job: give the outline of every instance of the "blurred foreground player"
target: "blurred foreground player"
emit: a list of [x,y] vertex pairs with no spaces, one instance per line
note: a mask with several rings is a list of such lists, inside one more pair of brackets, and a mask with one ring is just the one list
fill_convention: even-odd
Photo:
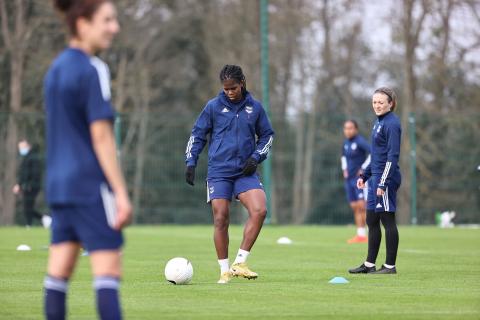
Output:
[[66,297],[69,279],[73,273],[81,245],[88,250],[94,279],[93,284],[96,291],[97,311],[101,319],[122,319],[118,293],[121,270],[121,248],[123,241],[121,229],[130,222],[132,211],[125,183],[116,155],[116,149],[112,126],[114,114],[110,101],[109,71],[107,65],[94,55],[111,46],[112,40],[119,30],[115,6],[111,0],[54,0],[55,6],[63,15],[70,32],[69,46],[53,61],[45,77],[44,89],[47,118],[47,198],[52,214],[52,230],[48,264],[48,273],[45,279],[45,314],[47,319],[66,319]]
[[[357,182],[358,188],[364,188],[368,180],[367,213],[367,224],[369,229],[368,254],[366,261],[358,267],[348,271],[351,273],[396,274],[395,266],[397,254],[399,239],[395,216],[396,208],[396,195],[401,183],[401,176],[398,163],[400,154],[401,132],[400,120],[393,112],[396,106],[396,96],[394,90],[385,87],[375,90],[372,100],[373,109],[378,118],[373,127],[371,138],[371,162]],[[385,228],[386,242],[386,261],[379,270],[376,270],[375,264],[381,241],[381,232],[380,221]]]
[[341,164],[344,178],[344,183],[347,199],[354,214],[354,219],[357,230],[357,235],[346,242],[351,243],[366,243],[368,240],[366,234],[366,227],[365,198],[364,193],[362,189],[358,189],[356,183],[359,177],[370,163],[370,147],[365,138],[358,133],[358,123],[354,120],[348,120],[344,122],[343,130],[345,138],[342,150]]
[[[257,173],[257,167],[267,156],[272,144],[274,133],[265,111],[262,106],[246,89],[246,81],[242,70],[239,66],[231,65],[225,65],[220,73],[220,80],[224,89],[214,98],[208,102],[195,123],[186,150],[186,183],[194,185],[195,169],[199,156],[209,138],[207,189],[207,201],[212,206],[214,225],[214,240],[221,274],[218,283],[223,284],[228,283],[232,276],[238,276],[249,279],[255,279],[259,275],[249,269],[246,263],[247,258],[260,232],[267,212],[266,203],[266,196]],[[229,237],[228,233],[229,223],[229,205],[233,198],[237,198],[248,211],[249,217],[245,225],[243,239],[234,262],[229,266],[228,253]]]

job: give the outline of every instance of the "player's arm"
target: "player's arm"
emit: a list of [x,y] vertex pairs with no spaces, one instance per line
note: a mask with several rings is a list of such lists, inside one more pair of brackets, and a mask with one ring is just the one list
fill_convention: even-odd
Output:
[[361,167],[361,173],[360,171],[359,176],[365,171],[370,164],[371,160],[371,148],[369,144],[362,138],[360,141],[359,145],[362,150],[367,154],[367,156],[365,160],[362,164]]
[[97,120],[90,124],[90,132],[94,150],[103,172],[115,196],[117,211],[117,221],[115,227],[118,230],[130,223],[132,214],[132,207],[129,198],[125,182],[117,156],[116,146],[111,120]]
[[195,177],[195,168],[197,164],[198,158],[200,154],[205,146],[207,142],[207,134],[211,131],[212,127],[211,114],[210,107],[208,104],[203,110],[197,119],[194,125],[186,147],[185,156],[186,169],[185,176],[187,183],[193,186]]
[[260,163],[266,159],[273,143],[274,133],[272,127],[264,109],[261,108],[260,114],[257,120],[256,125],[256,134],[258,138],[256,145],[256,149],[251,156],[251,158],[255,159],[257,163]]
[[345,179],[348,178],[347,161],[345,153],[345,148],[346,147],[342,146],[341,167],[343,173],[343,176]]
[[387,161],[382,175],[379,183],[378,188],[385,191],[392,174],[395,170],[398,164],[400,152],[401,134],[401,129],[398,123],[394,123],[385,128],[387,143]]

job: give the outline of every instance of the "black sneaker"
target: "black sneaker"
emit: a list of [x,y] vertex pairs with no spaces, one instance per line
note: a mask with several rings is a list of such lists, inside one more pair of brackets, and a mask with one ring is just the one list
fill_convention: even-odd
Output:
[[396,267],[390,268],[388,268],[383,265],[382,265],[381,269],[377,270],[378,271],[373,271],[372,274],[396,274]]
[[348,273],[354,274],[367,273],[371,273],[376,271],[376,267],[375,266],[371,267],[364,266],[366,265],[362,263],[359,267],[347,270],[350,272]]

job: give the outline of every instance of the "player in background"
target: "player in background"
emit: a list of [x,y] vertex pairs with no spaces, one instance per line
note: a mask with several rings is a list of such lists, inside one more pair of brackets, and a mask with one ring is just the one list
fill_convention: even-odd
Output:
[[[393,112],[396,106],[396,94],[391,88],[382,87],[374,91],[372,99],[373,109],[378,118],[373,127],[371,138],[371,162],[357,182],[358,188],[365,188],[365,184],[368,180],[367,213],[367,224],[369,229],[368,244],[368,255],[366,261],[356,268],[350,269],[350,273],[396,274],[395,266],[397,254],[399,239],[395,216],[396,208],[396,195],[401,183],[401,175],[398,163],[400,154],[401,134],[401,126],[399,118]],[[379,270],[376,270],[375,264],[382,238],[380,222],[384,225],[386,237],[386,261]]]
[[350,243],[364,243],[368,241],[366,231],[365,195],[362,189],[358,189],[356,185],[358,178],[370,163],[370,147],[365,138],[358,133],[358,123],[354,120],[348,120],[344,122],[343,130],[345,138],[342,151],[341,164],[344,179],[344,183],[347,199],[354,214],[354,219],[357,230],[357,235],[346,242]]
[[93,277],[93,286],[96,292],[97,311],[101,319],[122,319],[118,292],[121,274],[121,248],[123,241],[121,230],[131,219],[132,210],[126,186],[117,157],[113,129],[114,111],[110,103],[110,84],[108,66],[95,54],[110,47],[114,37],[119,31],[116,10],[112,0],[54,0],[55,7],[62,13],[70,33],[69,45],[54,60],[45,77],[44,86],[47,120],[47,200],[52,213],[51,242],[49,251],[48,268],[44,283],[45,293],[44,306],[47,319],[66,319],[66,298],[69,280],[74,270],[81,246],[88,250]]
[[[186,148],[186,182],[193,186],[198,158],[208,139],[209,143],[208,156],[207,201],[212,206],[214,225],[214,239],[220,270],[220,284],[228,283],[232,276],[238,276],[250,279],[257,278],[257,274],[249,269],[246,263],[247,258],[261,230],[266,214],[266,196],[256,171],[258,166],[267,156],[272,144],[274,133],[265,111],[260,103],[247,91],[245,77],[241,68],[234,65],[225,65],[220,72],[220,80],[224,88],[216,97],[209,101],[196,121]],[[229,224],[229,207],[232,197],[237,198],[248,211],[249,217],[245,225],[243,239],[234,262],[229,266],[228,252],[229,238],[228,232]]]

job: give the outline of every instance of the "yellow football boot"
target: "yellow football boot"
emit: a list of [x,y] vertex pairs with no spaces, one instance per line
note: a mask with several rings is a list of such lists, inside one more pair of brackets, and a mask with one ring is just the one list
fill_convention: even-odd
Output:
[[242,277],[250,280],[251,279],[256,279],[258,276],[258,274],[254,272],[249,269],[246,263],[237,263],[232,265],[230,269],[230,273],[235,277]]

